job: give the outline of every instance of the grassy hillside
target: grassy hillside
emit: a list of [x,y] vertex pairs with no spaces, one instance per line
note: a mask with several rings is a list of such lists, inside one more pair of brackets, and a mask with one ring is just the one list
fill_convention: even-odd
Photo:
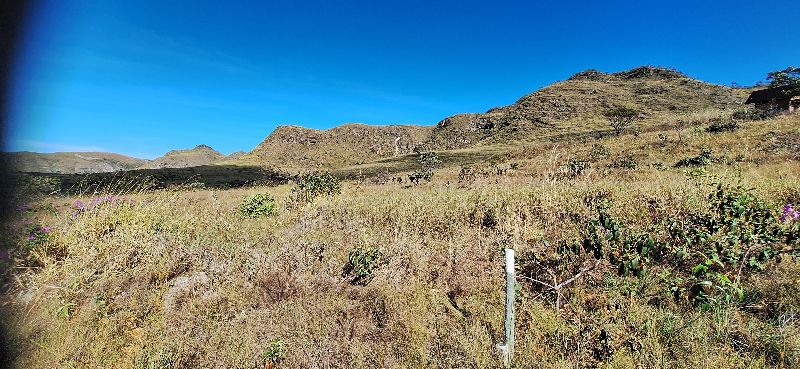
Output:
[[[503,340],[503,247],[513,247],[518,255],[516,368],[792,368],[800,366],[800,267],[797,256],[800,222],[785,205],[800,205],[800,115],[760,120],[734,119],[730,110],[664,115],[640,133],[630,131],[618,137],[600,132],[547,138],[510,145],[486,145],[437,153],[442,158],[431,181],[416,185],[385,180],[385,175],[399,177],[419,167],[413,153],[340,171],[362,170],[362,180],[345,182],[341,194],[323,195],[308,203],[299,202],[292,184],[231,189],[146,190],[114,197],[49,197],[21,205],[15,222],[4,225],[2,261],[6,293],[2,299],[3,326],[10,334],[6,347],[18,356],[11,366],[22,368],[83,367],[157,368],[235,367],[242,368],[500,368],[496,344]],[[265,193],[276,200],[260,217],[249,217],[260,205],[251,196]],[[565,281],[581,275],[557,291],[543,285]]]
[[145,164],[147,160],[134,158],[119,154],[99,152],[70,152],[52,153],[14,152],[0,154],[10,165],[14,169],[23,172],[70,173],[91,173],[110,172],[135,169]]
[[492,109],[482,114],[461,114],[446,118],[438,123],[427,146],[431,150],[463,148],[477,145],[536,139],[549,136],[612,129],[602,114],[610,108],[621,106],[629,107],[641,112],[640,125],[648,125],[679,113],[689,113],[712,109],[729,109],[741,106],[749,94],[748,90],[715,85],[692,79],[678,72],[669,69],[650,67],[640,67],[631,70],[610,74],[592,70],[579,73],[564,81],[555,83],[523,97],[511,105]]
[[226,156],[206,145],[199,145],[194,148],[185,150],[172,150],[168,152],[163,156],[152,160],[139,168],[143,169],[178,168],[182,168],[207,165],[211,165],[226,159]]
[[458,114],[444,119],[434,127],[404,126],[370,126],[359,124],[348,124],[323,131],[294,126],[280,126],[251,152],[234,161],[224,162],[270,166],[293,171],[302,171],[310,168],[331,170],[349,166],[369,165],[373,162],[395,161],[416,151],[435,151],[476,148],[480,151],[485,151],[481,146],[516,145],[544,139],[562,140],[566,138],[612,130],[603,113],[610,108],[623,106],[635,109],[641,113],[635,124],[635,129],[647,129],[679,114],[740,108],[750,91],[702,82],[670,69],[651,67],[640,67],[631,70],[614,73],[607,73],[591,70],[579,73],[564,81],[555,83],[523,97],[513,104],[492,109],[484,113]]
[[222,189],[249,186],[287,183],[289,175],[262,167],[237,165],[205,165],[180,168],[140,169],[106,173],[72,174],[46,173],[23,173],[11,175],[11,179],[20,186],[23,193],[68,194],[90,194],[109,191],[120,193],[135,192],[144,188],[149,189],[182,188],[190,187],[197,188],[211,188]]
[[379,126],[360,124],[347,124],[326,130],[317,130],[294,126],[280,126],[252,151],[238,159],[239,163],[255,164],[295,170],[322,169],[332,169],[409,153],[429,136],[431,127],[401,125]]
[[444,119],[434,127],[403,125],[380,126],[360,124],[347,124],[327,130],[318,130],[294,126],[279,126],[250,153],[236,153],[227,157],[203,144],[189,150],[173,150],[161,157],[149,162],[108,154],[100,159],[76,153],[18,155],[16,162],[28,172],[72,173],[101,172],[134,169],[181,168],[206,165],[236,165],[269,167],[294,172],[313,170],[333,170],[352,166],[355,171],[361,166],[409,159],[412,153],[420,151],[464,150],[478,152],[497,151],[482,146],[517,146],[544,139],[560,141],[611,130],[608,120],[601,115],[610,108],[623,106],[632,108],[641,113],[633,128],[640,130],[652,129],[677,114],[736,109],[741,107],[750,90],[703,83],[668,68],[641,67],[611,74],[592,70],[578,73],[565,81],[555,83],[523,97],[511,105],[495,108],[483,113],[458,114]]

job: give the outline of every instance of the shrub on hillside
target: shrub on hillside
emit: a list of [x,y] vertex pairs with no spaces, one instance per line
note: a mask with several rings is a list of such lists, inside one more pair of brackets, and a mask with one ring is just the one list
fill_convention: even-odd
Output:
[[720,117],[718,118],[712,119],[711,124],[707,127],[706,131],[710,133],[714,133],[731,132],[736,130],[741,127],[738,121],[730,119],[725,119]]
[[612,154],[609,148],[601,143],[598,143],[593,145],[589,153],[590,160],[595,162],[606,159]]
[[591,164],[587,161],[576,159],[571,159],[567,164],[567,169],[570,177],[576,177],[580,175],[585,171],[591,167]]
[[303,204],[312,202],[320,196],[330,196],[340,194],[342,188],[340,180],[332,174],[327,172],[321,173],[311,173],[300,176],[297,181],[296,185],[292,189],[292,200],[297,203]]
[[745,108],[734,111],[731,115],[732,119],[740,121],[754,121],[763,120],[775,117],[781,114],[782,110],[776,106],[763,109],[759,109]]
[[265,216],[274,215],[276,212],[276,204],[272,196],[266,193],[259,193],[244,199],[242,203],[238,206],[237,212],[240,216],[248,218],[255,218]]
[[409,180],[414,184],[418,184],[420,180],[424,180],[428,182],[432,181],[433,175],[433,169],[441,162],[435,152],[426,152],[419,154],[417,161],[420,166],[418,170],[409,175]]
[[676,168],[685,167],[698,167],[707,165],[713,163],[714,159],[712,151],[708,149],[702,149],[701,153],[695,157],[685,158],[678,161],[675,165]]
[[613,168],[634,170],[638,168],[638,163],[636,159],[631,153],[625,153],[614,159],[610,166]]

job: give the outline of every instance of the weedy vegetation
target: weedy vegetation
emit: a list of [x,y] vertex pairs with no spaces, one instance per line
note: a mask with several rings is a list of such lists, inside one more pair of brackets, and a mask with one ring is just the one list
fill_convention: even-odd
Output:
[[[738,120],[739,128],[710,133],[711,118],[737,114],[719,111],[692,116],[676,115],[635,135],[587,135],[563,141],[543,141],[397,157],[403,171],[387,173],[400,178],[420,171],[424,186],[388,180],[368,184],[340,179],[341,172],[303,174],[288,183],[278,182],[237,188],[144,186],[130,192],[126,183],[77,194],[53,193],[54,183],[32,181],[30,191],[19,194],[13,218],[2,226],[0,261],[5,292],[0,306],[7,348],[17,359],[7,365],[20,368],[87,367],[152,368],[236,367],[241,368],[501,368],[495,345],[503,340],[504,285],[503,248],[517,250],[516,341],[514,368],[800,368],[800,166],[794,139],[800,131],[800,115]],[[676,121],[685,121],[686,129],[675,130]]]

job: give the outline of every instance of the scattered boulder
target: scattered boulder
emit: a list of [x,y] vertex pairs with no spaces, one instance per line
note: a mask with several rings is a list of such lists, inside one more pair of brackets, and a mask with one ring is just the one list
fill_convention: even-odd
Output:
[[196,271],[188,275],[179,276],[173,279],[170,283],[171,286],[165,294],[163,298],[163,304],[165,313],[169,313],[178,310],[187,297],[195,295],[210,284],[210,280],[205,272]]

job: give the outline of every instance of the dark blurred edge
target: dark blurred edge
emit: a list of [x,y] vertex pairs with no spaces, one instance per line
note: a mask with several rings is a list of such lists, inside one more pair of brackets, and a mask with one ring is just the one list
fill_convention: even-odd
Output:
[[[13,71],[13,64],[22,41],[24,27],[30,11],[35,5],[35,0],[22,1],[12,0],[1,0],[0,5],[0,66],[0,80],[2,80],[2,89],[0,89],[0,142],[0,149],[6,151],[6,142],[9,122],[8,111],[9,98],[12,93],[10,83]],[[5,160],[0,160],[0,221],[4,224],[8,219],[11,207],[9,201],[14,190],[9,174],[9,169]],[[14,359],[5,325],[0,323],[0,367],[14,367]]]

